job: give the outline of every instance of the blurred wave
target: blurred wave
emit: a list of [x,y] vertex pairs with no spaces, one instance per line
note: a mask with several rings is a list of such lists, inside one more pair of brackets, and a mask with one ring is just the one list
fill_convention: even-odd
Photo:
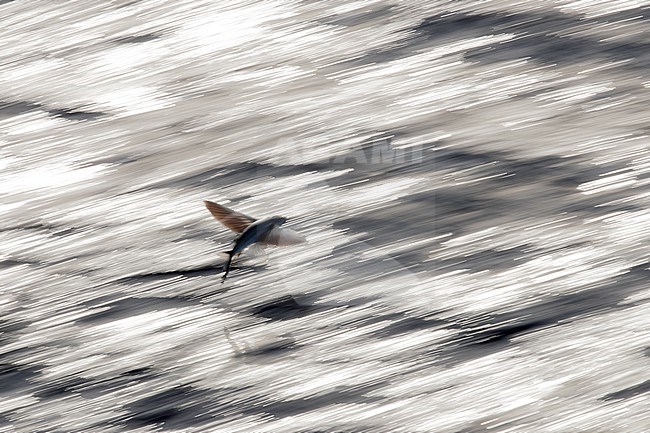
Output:
[[[482,1],[234,2],[149,0],[120,2],[1,2],[0,112],[0,431],[120,432],[125,431],[322,432],[647,431],[650,226],[650,157],[647,122],[650,10],[642,2],[565,0],[552,2]],[[256,217],[282,215],[309,243],[239,259],[225,284],[220,283],[225,251],[235,235],[213,220],[201,203],[208,198]]]

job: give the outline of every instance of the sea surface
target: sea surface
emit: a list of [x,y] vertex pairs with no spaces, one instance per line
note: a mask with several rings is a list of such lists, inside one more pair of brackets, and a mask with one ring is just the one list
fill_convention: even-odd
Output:
[[[0,432],[220,432],[645,433],[650,427],[650,7],[646,1],[604,0],[484,1],[250,1],[178,0],[38,2],[0,0]],[[242,255],[222,284],[224,257],[236,235],[213,219],[202,203],[206,198],[257,218],[280,214],[308,243]]]

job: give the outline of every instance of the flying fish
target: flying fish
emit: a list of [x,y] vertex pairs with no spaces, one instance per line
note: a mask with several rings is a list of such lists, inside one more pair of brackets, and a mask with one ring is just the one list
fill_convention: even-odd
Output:
[[215,219],[231,230],[238,234],[232,249],[226,252],[228,256],[222,281],[227,277],[234,256],[241,254],[246,248],[256,243],[264,245],[286,246],[298,244],[302,243],[306,241],[305,237],[293,230],[281,227],[287,220],[285,217],[277,216],[270,217],[259,220],[214,202],[205,200],[205,205]]

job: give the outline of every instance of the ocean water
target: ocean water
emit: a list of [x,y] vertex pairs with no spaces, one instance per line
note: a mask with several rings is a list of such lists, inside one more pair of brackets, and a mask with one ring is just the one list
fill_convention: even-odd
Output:
[[[650,383],[650,162],[648,108],[650,100],[650,9],[639,1],[288,1],[83,1],[75,2],[0,2],[0,318],[0,432],[545,432],[649,432]],[[255,217],[285,215],[288,226],[306,236],[308,243],[242,256],[222,284],[224,255],[235,235],[212,218],[202,204],[207,198]]]

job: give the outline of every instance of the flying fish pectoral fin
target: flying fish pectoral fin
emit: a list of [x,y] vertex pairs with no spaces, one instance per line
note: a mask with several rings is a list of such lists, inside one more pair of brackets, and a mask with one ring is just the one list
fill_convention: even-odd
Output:
[[267,254],[262,246],[258,243],[254,243],[253,245],[249,246],[246,250],[245,255],[253,259],[265,259],[268,257]]
[[287,228],[275,227],[270,230],[266,236],[258,241],[264,244],[279,246],[285,246],[294,245],[306,242],[306,238],[297,232]]
[[237,233],[241,233],[251,224],[257,220],[249,216],[231,209],[227,207],[211,201],[205,200],[204,202],[206,207],[210,212],[214,218],[233,231]]

